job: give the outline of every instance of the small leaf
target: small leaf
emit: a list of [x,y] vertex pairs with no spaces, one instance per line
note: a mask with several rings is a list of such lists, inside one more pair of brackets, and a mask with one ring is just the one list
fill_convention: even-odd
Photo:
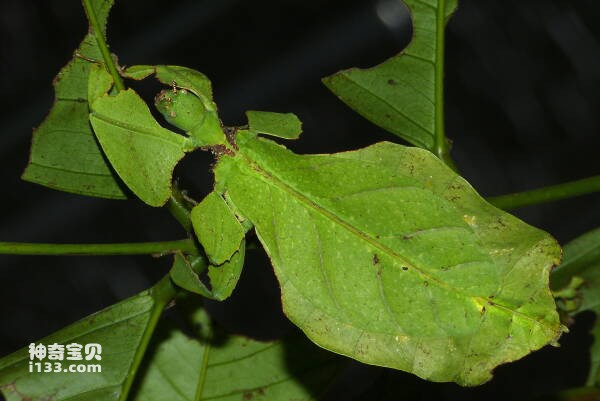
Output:
[[436,110],[443,107],[442,98],[437,96],[443,85],[435,69],[443,64],[442,56],[435,51],[441,44],[438,34],[443,35],[443,30],[447,21],[455,10],[457,4],[456,0],[447,1],[445,13],[439,13],[438,2],[431,0],[404,0],[412,15],[413,29],[413,39],[409,46],[400,54],[375,67],[363,70],[355,68],[339,72],[322,80],[327,87],[351,108],[375,124],[415,145],[432,151],[435,143],[435,126]]
[[146,104],[134,91],[129,89],[121,92],[115,96],[106,96],[97,100],[94,104],[94,111],[89,115],[95,133],[114,169],[129,188],[144,202],[155,207],[161,206],[167,201],[171,194],[171,183],[173,170],[187,149],[185,138],[168,130],[163,128],[156,122]]
[[[101,361],[61,361],[63,369],[71,365],[84,363],[93,365],[99,364],[102,372],[88,373],[38,373],[29,371],[30,356],[27,347],[0,360],[0,392],[8,401],[39,400],[66,401],[119,401],[127,377],[132,374],[131,370],[137,352],[142,343],[142,337],[149,328],[150,318],[156,303],[148,290],[138,295],[121,302],[88,317],[36,342],[47,346],[55,343],[63,345],[74,343],[83,345],[98,342],[102,347]],[[48,361],[44,360],[41,365],[44,369]]]
[[255,111],[247,111],[246,114],[248,121],[249,129],[258,133],[264,134],[287,139],[298,139],[302,131],[302,123],[294,113],[279,113]]
[[573,316],[585,311],[592,311],[597,315],[592,334],[594,338],[594,342],[590,351],[591,361],[587,385],[600,387],[600,320],[598,316],[600,312],[600,228],[597,228],[575,239],[564,246],[564,261],[553,273],[551,277],[552,287],[556,289],[566,288],[572,278],[579,278],[583,280],[583,285],[578,286],[577,309],[571,312]]
[[[120,186],[119,178],[114,174],[104,156],[94,136],[89,123],[88,92],[88,78],[90,71],[95,65],[81,57],[100,60],[102,56],[96,42],[95,33],[90,30],[76,51],[76,55],[59,73],[54,81],[55,103],[45,120],[34,132],[29,162],[22,176],[24,180],[62,191],[91,196],[115,199],[126,199],[126,194]],[[113,1],[92,0],[91,3],[101,27],[105,26],[107,17]]]
[[549,269],[560,262],[560,248],[553,238],[485,202],[466,181],[452,171],[430,152],[389,143],[379,143],[361,150],[330,155],[297,155],[269,140],[240,131],[237,136],[239,150],[235,156],[222,156],[215,169],[216,191],[228,194],[228,200],[239,214],[254,223],[257,235],[271,259],[281,287],[284,310],[288,317],[320,346],[367,363],[408,371],[431,381],[454,381],[463,385],[478,385],[490,379],[492,369],[501,364],[518,359],[558,338],[561,327],[553,298],[548,286]]
[[230,258],[239,248],[245,232],[240,223],[233,212],[222,197],[217,192],[212,192],[191,210],[191,217],[194,230],[200,242],[207,254],[211,263],[219,265],[230,259]]
[[221,301],[227,299],[233,292],[240,278],[244,263],[245,257],[245,240],[242,241],[239,248],[233,255],[230,260],[219,266],[209,265],[208,275],[211,285],[213,298]]
[[130,79],[138,80],[142,80],[154,74],[156,70],[155,66],[149,65],[135,65],[126,68],[122,73],[123,76]]
[[241,274],[244,262],[245,254],[245,241],[242,241],[238,251],[230,258],[232,259],[220,266],[208,265],[208,275],[210,282],[211,290],[201,281],[199,276],[206,268],[206,261],[201,257],[197,257],[190,260],[181,255],[176,255],[173,266],[170,272],[171,278],[175,284],[184,289],[207,298],[222,301],[229,298],[236,286]]
[[132,397],[132,401],[164,401],[218,400],[229,401],[248,400],[277,401],[316,400],[336,376],[343,365],[341,360],[333,355],[315,347],[303,338],[298,336],[275,342],[260,342],[237,336],[228,336],[221,334],[212,339],[192,339],[173,327],[165,326],[156,342],[156,350],[148,361],[144,376],[140,382],[139,389]]
[[185,256],[176,254],[174,260],[174,262],[169,274],[175,284],[184,289],[193,293],[212,299],[212,293],[200,279],[198,275],[206,269],[206,260],[202,257],[196,257],[189,261]]

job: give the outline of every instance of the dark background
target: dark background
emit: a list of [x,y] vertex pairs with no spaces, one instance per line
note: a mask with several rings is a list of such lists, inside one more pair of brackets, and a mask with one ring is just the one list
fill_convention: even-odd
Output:
[[[453,154],[464,176],[484,195],[498,195],[600,174],[598,151],[600,144],[600,41],[600,3],[596,0],[464,0],[449,27],[447,43],[447,133],[456,142]],[[119,0],[109,23],[109,43],[123,65],[173,63],[201,70],[213,80],[217,102],[227,125],[243,123],[243,112],[248,109],[296,112],[304,122],[305,132],[293,149],[303,152],[325,152],[353,149],[381,140],[400,141],[367,122],[347,108],[320,83],[320,78],[343,68],[371,66],[400,51],[410,37],[410,23],[398,0],[253,0],[199,0],[193,1]],[[168,240],[184,235],[166,211],[143,206],[137,201],[110,201],[60,193],[18,179],[26,163],[32,127],[39,125],[52,103],[51,79],[67,61],[88,28],[80,5],[77,0],[0,0],[0,203],[0,240],[50,242],[106,242]],[[0,257],[0,355],[5,355],[88,314],[150,286],[168,267],[168,261],[141,257]],[[547,348],[509,366],[499,368],[495,380],[477,389],[462,389],[452,384],[428,384],[410,375],[355,364],[350,378],[333,399],[344,400],[480,400],[524,400],[583,384],[587,367],[588,330],[594,317],[585,315],[562,340],[562,349]],[[237,294],[223,305],[210,304],[213,314],[227,329],[261,338],[275,338],[292,329],[281,315],[276,282],[261,250],[251,252]],[[523,220],[551,232],[562,244],[600,224],[599,194],[516,211]],[[183,186],[198,198],[210,190],[209,156],[196,153],[177,168]],[[387,386],[397,389],[386,396],[378,393]]]

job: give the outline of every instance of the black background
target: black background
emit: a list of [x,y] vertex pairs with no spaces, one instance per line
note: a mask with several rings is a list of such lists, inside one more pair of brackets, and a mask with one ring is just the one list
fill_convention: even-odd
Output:
[[[599,174],[600,78],[600,3],[596,0],[464,0],[449,27],[447,43],[447,135],[455,141],[453,154],[464,176],[484,195],[497,195]],[[212,79],[223,120],[230,125],[242,123],[245,109],[293,111],[304,121],[305,133],[292,147],[299,152],[325,152],[353,149],[381,140],[400,141],[350,111],[320,84],[320,78],[343,68],[371,66],[400,51],[410,36],[409,20],[395,0],[382,1],[356,0],[199,0],[193,1],[119,0],[109,22],[110,49],[119,55],[121,64],[178,64],[201,70]],[[109,201],[56,192],[18,179],[27,161],[32,127],[39,125],[52,103],[51,79],[69,58],[88,28],[80,4],[76,0],[1,0],[0,5],[0,223],[0,240],[51,242],[107,242],[179,239],[184,234],[165,211],[144,206],[137,201]],[[0,257],[0,355],[5,355],[84,316],[146,288],[167,271],[169,261],[138,257]],[[499,368],[495,380],[477,389],[462,389],[452,384],[428,384],[409,375],[355,364],[343,392],[334,392],[333,400],[412,400],[436,398],[442,400],[524,400],[583,384],[588,363],[586,353],[592,316],[584,316],[561,341],[561,349],[547,348],[509,366]],[[227,329],[261,338],[275,338],[292,329],[280,313],[278,288],[262,251],[252,251],[236,296],[221,305],[210,304],[213,314]],[[548,231],[563,243],[600,224],[599,194],[520,210],[515,213],[526,221]],[[210,158],[197,152],[176,169],[183,185],[198,199],[211,188]],[[378,394],[386,385],[396,389],[389,396]],[[157,88],[144,86],[139,89],[149,97]],[[395,18],[396,26],[382,23]]]

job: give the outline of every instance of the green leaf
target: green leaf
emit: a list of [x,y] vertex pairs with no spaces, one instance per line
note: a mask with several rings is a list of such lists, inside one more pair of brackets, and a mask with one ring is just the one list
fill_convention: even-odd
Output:
[[189,260],[181,255],[176,255],[174,263],[170,273],[171,278],[175,284],[184,289],[193,293],[198,294],[207,298],[222,301],[229,298],[236,286],[241,274],[244,262],[245,254],[245,241],[242,241],[236,253],[232,256],[230,260],[219,266],[208,265],[208,277],[210,281],[210,289],[201,281],[199,274],[203,273],[207,266],[206,262],[203,257],[197,257]]
[[240,244],[245,235],[245,231],[233,212],[222,197],[217,192],[212,192],[191,210],[191,217],[194,230],[209,259],[212,264],[219,265],[229,260],[234,253],[240,248]]
[[329,353],[318,349],[304,339],[296,337],[276,342],[260,342],[238,336],[228,336],[221,334],[212,340],[192,338],[188,337],[174,327],[165,327],[156,342],[156,349],[147,365],[146,373],[140,383],[138,391],[134,394],[133,401],[165,401],[220,400],[227,401],[250,400],[276,401],[317,400],[319,395],[331,382],[338,373],[342,365],[340,359]]
[[[126,195],[103,155],[90,127],[88,117],[88,76],[94,64],[81,58],[101,60],[102,56],[96,42],[95,33],[91,29],[76,51],[72,60],[59,72],[54,82],[55,102],[49,114],[44,121],[34,132],[29,162],[22,177],[25,180],[58,190],[90,196],[117,199],[125,199]],[[92,0],[91,4],[95,10],[98,21],[105,28],[107,17],[113,1]]]
[[97,99],[103,96],[109,92],[112,87],[114,83],[112,76],[111,76],[102,65],[95,64],[90,67],[90,70],[88,80],[88,101],[90,105],[94,103]]
[[294,113],[279,113],[255,111],[247,111],[246,114],[248,121],[249,129],[258,133],[264,134],[287,139],[298,139],[302,131],[302,123]]
[[[355,68],[339,72],[324,79],[325,85],[351,108],[375,124],[417,146],[434,151],[436,144],[436,130],[440,130],[443,118],[443,84],[442,80],[444,31],[445,24],[456,8],[457,0],[404,0],[412,15],[413,29],[413,40],[403,52],[379,65],[368,69],[359,69]],[[440,7],[444,8],[445,12],[441,11]]]
[[156,67],[152,65],[135,65],[128,67],[122,71],[122,75],[127,78],[135,80],[142,80],[156,73]]
[[235,157],[223,156],[215,168],[216,190],[226,194],[236,211],[254,224],[257,235],[270,257],[281,286],[284,311],[319,346],[364,362],[407,371],[432,381],[455,381],[463,385],[481,384],[491,378],[491,370],[500,364],[515,360],[557,339],[562,331],[553,298],[548,286],[549,269],[560,262],[561,249],[551,236],[486,203],[465,180],[453,172],[428,151],[383,142],[358,151],[327,155],[297,155],[269,140],[241,131],[236,138],[240,150]]
[[[575,239],[564,246],[564,261],[553,273],[551,277],[552,287],[556,289],[564,289],[574,277],[583,279],[583,285],[578,286],[577,307],[571,314],[576,315],[585,311],[592,311],[598,316],[600,312],[600,227]],[[592,333],[595,340],[590,351],[591,359],[587,385],[600,387],[600,322],[597,316]]]
[[239,280],[243,268],[245,257],[245,240],[242,240],[239,249],[233,255],[230,260],[219,266],[209,265],[208,270],[208,277],[210,278],[212,298],[221,301],[226,299],[231,295]]
[[[30,356],[27,347],[10,355],[0,359],[0,392],[9,401],[40,400],[67,401],[121,401],[126,397],[129,384],[128,379],[133,377],[156,324],[156,317],[164,307],[164,302],[155,292],[157,287],[153,290],[149,290],[96,313],[49,336],[35,343],[47,346],[55,343],[65,345],[76,343],[82,345],[96,343],[102,346],[102,361],[62,361],[62,369],[74,364],[99,364],[102,372],[84,373],[41,373],[29,371]],[[42,370],[45,366],[46,358],[42,363]]]
[[106,96],[96,100],[90,118],[95,133],[107,157],[115,170],[128,187],[144,202],[155,207],[161,206],[171,197],[171,183],[173,170],[188,148],[185,138],[162,127],[156,122],[146,104],[132,89],[120,92],[117,96]]

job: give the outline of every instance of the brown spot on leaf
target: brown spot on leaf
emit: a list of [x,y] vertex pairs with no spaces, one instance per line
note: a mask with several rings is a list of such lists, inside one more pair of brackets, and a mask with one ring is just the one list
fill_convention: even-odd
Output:
[[386,82],[390,85],[396,85],[397,83],[394,79],[390,79]]
[[376,254],[374,254],[372,260],[373,265],[375,265],[379,264],[380,261],[378,255]]

